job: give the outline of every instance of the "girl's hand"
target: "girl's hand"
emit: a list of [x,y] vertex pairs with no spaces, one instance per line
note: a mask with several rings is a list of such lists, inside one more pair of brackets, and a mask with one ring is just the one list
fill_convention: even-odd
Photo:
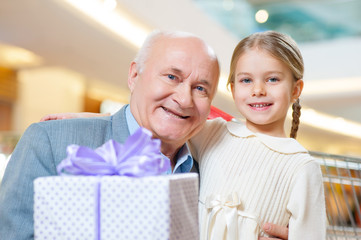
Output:
[[108,116],[111,114],[109,113],[102,114],[98,113],[82,112],[84,113],[62,113],[50,114],[45,116],[40,119],[40,122],[52,120],[58,120],[76,118],[80,118],[97,117]]
[[288,238],[288,229],[287,227],[283,227],[275,224],[269,223],[265,223],[263,227],[264,232],[274,237],[269,238],[265,237],[260,237],[259,240],[287,240]]

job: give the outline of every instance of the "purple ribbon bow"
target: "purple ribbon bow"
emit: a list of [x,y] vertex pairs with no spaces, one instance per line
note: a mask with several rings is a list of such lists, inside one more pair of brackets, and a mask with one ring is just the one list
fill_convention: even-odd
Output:
[[139,128],[135,133],[128,138],[126,142],[122,145],[112,139],[108,141],[100,147],[94,150],[87,147],[75,145],[69,145],[67,148],[67,153],[68,155],[57,167],[58,174],[62,175],[67,174],[93,176],[115,175],[124,176],[138,177],[158,175],[166,171],[170,168],[170,160],[161,156],[160,149],[160,145],[161,143],[159,139],[152,139],[152,133],[148,130],[144,128]]

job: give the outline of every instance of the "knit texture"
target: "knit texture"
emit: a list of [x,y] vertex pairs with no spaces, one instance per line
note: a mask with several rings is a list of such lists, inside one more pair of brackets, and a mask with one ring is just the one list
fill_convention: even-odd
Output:
[[[260,227],[266,222],[269,222],[284,226],[289,225],[289,239],[316,239],[325,239],[325,211],[321,170],[318,165],[307,152],[296,140],[288,138],[278,138],[250,132],[243,124],[216,119],[208,122],[203,130],[195,137],[191,141],[194,156],[198,159],[200,167],[200,184],[199,209],[201,239],[207,239],[207,233],[209,239],[226,239],[226,236],[238,236],[231,239],[255,239],[259,236],[265,236]],[[232,227],[232,221],[236,222],[236,228]]]

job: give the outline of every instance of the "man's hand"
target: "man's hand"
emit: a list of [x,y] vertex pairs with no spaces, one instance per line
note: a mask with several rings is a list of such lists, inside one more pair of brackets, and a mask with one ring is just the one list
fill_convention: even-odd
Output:
[[264,232],[274,237],[269,238],[265,237],[260,237],[259,240],[287,240],[288,238],[288,228],[273,224],[269,223],[265,223],[263,226],[263,228]]
[[84,112],[82,113],[62,113],[50,114],[45,116],[40,119],[40,122],[44,121],[55,120],[67,119],[76,118],[80,118],[97,117],[108,116],[111,114],[107,113],[103,114],[97,113]]

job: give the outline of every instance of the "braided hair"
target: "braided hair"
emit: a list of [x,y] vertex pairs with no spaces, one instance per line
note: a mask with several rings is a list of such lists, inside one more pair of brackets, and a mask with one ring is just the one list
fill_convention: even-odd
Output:
[[295,139],[297,135],[298,127],[300,122],[301,108],[300,101],[298,98],[294,104],[293,102],[292,109],[293,110],[292,117],[292,125],[290,135],[290,137]]

